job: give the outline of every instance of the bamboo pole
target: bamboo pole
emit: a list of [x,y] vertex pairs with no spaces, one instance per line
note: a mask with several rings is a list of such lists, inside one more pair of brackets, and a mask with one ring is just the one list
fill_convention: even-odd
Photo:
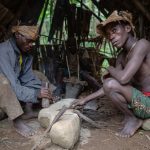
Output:
[[44,17],[45,19],[46,12],[49,2],[49,0],[46,0],[43,14],[41,22],[39,28],[39,35],[41,32],[44,21]]
[[89,9],[90,8],[86,6],[82,1],[78,0],[76,1],[80,3],[84,6],[84,7],[90,11],[93,15],[94,16],[100,21],[102,21],[100,17],[95,14],[94,12]]

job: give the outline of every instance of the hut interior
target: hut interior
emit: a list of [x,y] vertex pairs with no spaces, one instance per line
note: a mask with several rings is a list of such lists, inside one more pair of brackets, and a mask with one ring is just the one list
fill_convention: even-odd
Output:
[[[132,13],[135,27],[136,35],[139,38],[144,38],[150,41],[150,0],[108,0],[35,0],[0,0],[0,42],[7,40],[11,35],[10,30],[13,25],[39,25],[39,36],[34,46],[34,50],[32,53],[34,59],[33,62],[33,69],[44,73],[50,82],[56,86],[55,95],[59,97],[63,97],[66,91],[65,86],[68,86],[69,90],[73,86],[68,83],[79,84],[82,86],[78,88],[81,91],[76,92],[75,99],[85,89],[89,92],[98,90],[102,86],[103,76],[106,70],[109,65],[114,65],[116,58],[119,53],[119,51],[111,45],[111,43],[101,36],[96,33],[96,25],[107,17],[115,10],[126,10]],[[124,144],[122,140],[112,136],[112,130],[116,127],[111,126],[109,130],[101,130],[101,134],[100,136],[97,130],[91,131],[92,136],[95,135],[95,137],[91,138],[91,135],[84,135],[82,142],[87,144],[78,144],[74,149],[81,150],[99,150],[99,143],[98,138],[101,139],[102,150],[109,149],[114,150],[118,149],[123,150],[123,149],[142,150],[150,148],[150,135],[142,130],[141,132],[130,141],[125,141],[129,144]],[[15,145],[13,149],[17,149],[18,145],[23,149],[26,150],[30,149],[33,143],[20,138],[18,142],[11,142]],[[0,139],[0,149],[12,149],[9,139],[2,136]],[[109,111],[110,107],[106,107],[109,113],[105,115],[107,119],[102,120],[112,124],[111,116],[117,111]],[[103,106],[106,104],[106,100],[99,104],[98,109],[102,109],[97,113],[101,117],[104,111]],[[84,112],[92,117],[97,118],[95,114]],[[21,146],[20,142],[25,142],[25,146]],[[88,145],[94,143],[94,145],[91,149]],[[139,139],[146,139],[141,144]],[[109,138],[105,137],[105,134],[109,134]],[[13,141],[13,135],[10,139]],[[0,126],[0,130],[4,127]],[[118,144],[118,148],[114,147]],[[88,139],[92,139],[92,142]],[[54,150],[58,150],[55,147]],[[121,147],[122,144],[124,148]]]
[[[94,34],[97,22],[100,22],[110,14],[114,10],[127,10],[133,14],[137,37],[142,38],[150,39],[150,15],[149,8],[150,4],[148,0],[138,1],[140,0],[124,0],[121,2],[118,0],[109,1],[107,0],[91,0],[90,4],[91,8],[86,4],[87,2],[83,0],[70,1],[68,0],[56,0],[58,1],[50,0],[41,1],[39,0],[36,1],[32,0],[25,0],[23,1],[15,0],[12,4],[10,0],[0,0],[0,13],[2,14],[0,17],[0,42],[10,37],[9,31],[12,26],[18,24],[28,24],[33,25],[38,24],[39,28],[39,37],[37,41],[35,46],[34,57],[34,64],[33,68],[41,71],[46,74],[46,75],[51,82],[56,84],[56,73],[59,68],[68,67],[74,67],[71,71],[75,72],[80,70],[84,70],[88,72],[97,79],[101,78],[100,77],[100,69],[105,67],[101,65],[106,58],[109,63],[113,63],[114,59],[117,55],[117,51],[106,41],[102,37],[98,37],[96,33]],[[70,55],[74,56],[75,54],[80,56],[84,54],[83,50],[88,55],[83,58],[88,60],[79,59],[80,67],[74,66],[67,66],[66,58],[72,60]],[[82,61],[87,61],[92,62],[92,66],[87,69]],[[59,64],[53,64],[56,59]],[[51,67],[45,67],[45,65],[50,65],[51,63]],[[106,50],[109,46],[110,51]],[[67,75],[70,76],[70,70]],[[93,35],[89,33],[93,31]],[[90,59],[86,58],[90,55]],[[76,65],[72,62],[73,63],[69,65]],[[46,39],[45,41],[42,39]]]

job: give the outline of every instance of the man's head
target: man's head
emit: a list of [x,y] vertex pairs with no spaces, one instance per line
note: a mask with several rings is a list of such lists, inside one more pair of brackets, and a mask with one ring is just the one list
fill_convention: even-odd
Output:
[[12,34],[13,32],[16,40],[16,43],[19,48],[22,52],[28,52],[32,49],[33,45],[33,44],[37,38],[38,36],[38,27],[34,26],[16,26],[12,27]]
[[97,26],[98,32],[100,34],[106,37],[115,47],[120,48],[124,45],[129,36],[133,36],[135,35],[133,23],[132,25],[132,15],[130,13],[123,11],[120,12],[114,11],[106,20],[102,22]]

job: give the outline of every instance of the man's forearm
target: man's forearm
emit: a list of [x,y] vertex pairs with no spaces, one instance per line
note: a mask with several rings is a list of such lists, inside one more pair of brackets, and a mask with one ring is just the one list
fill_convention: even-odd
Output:
[[125,75],[125,71],[123,70],[119,70],[113,67],[109,67],[109,69],[108,70],[112,77],[118,81],[119,83],[123,85],[129,83],[129,82],[131,79],[129,76]]
[[82,101],[83,99],[86,104],[87,102],[92,100],[98,97],[103,97],[105,94],[103,88],[102,88],[97,91],[93,93],[82,99]]

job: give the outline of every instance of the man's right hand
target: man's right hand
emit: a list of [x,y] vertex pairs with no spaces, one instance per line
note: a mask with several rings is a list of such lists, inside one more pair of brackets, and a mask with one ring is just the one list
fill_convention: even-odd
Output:
[[50,100],[52,100],[52,96],[50,90],[46,88],[42,87],[38,95],[38,98],[46,98]]
[[72,106],[72,108],[74,108],[78,106],[82,106],[86,103],[85,99],[78,99],[76,100],[75,100]]

